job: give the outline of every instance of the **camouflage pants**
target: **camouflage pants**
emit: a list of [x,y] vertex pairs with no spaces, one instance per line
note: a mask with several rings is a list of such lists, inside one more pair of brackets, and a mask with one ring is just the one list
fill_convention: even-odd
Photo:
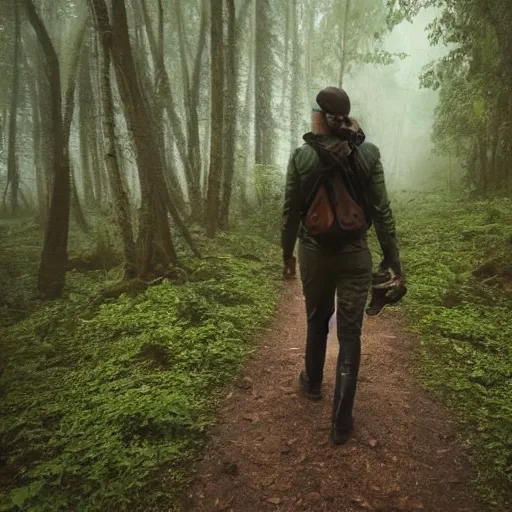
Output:
[[337,363],[335,391],[333,405],[333,424],[340,429],[350,428],[352,421],[352,412],[356,391],[361,354],[361,333],[365,307],[372,276],[372,258],[368,249],[362,249],[352,252],[333,254],[327,254],[308,248],[301,244],[299,248],[300,270],[306,305],[307,321],[307,334],[305,364],[306,374],[311,387],[321,387],[325,360],[329,321],[334,312],[336,294],[337,300],[337,335],[339,343],[339,351]]

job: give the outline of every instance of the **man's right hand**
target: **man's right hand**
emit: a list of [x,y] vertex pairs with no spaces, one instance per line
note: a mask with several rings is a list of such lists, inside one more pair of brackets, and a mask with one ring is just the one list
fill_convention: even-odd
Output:
[[292,257],[287,260],[284,262],[283,277],[286,279],[294,279],[296,276],[296,257]]

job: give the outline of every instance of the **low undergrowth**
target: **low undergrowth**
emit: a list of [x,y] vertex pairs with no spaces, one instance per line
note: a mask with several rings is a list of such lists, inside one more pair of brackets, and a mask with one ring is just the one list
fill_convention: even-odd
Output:
[[442,396],[457,412],[462,425],[463,439],[475,463],[478,487],[487,501],[498,505],[501,510],[508,509],[512,499],[512,207],[512,201],[505,199],[478,202],[420,195],[413,197],[407,194],[396,201],[402,253],[408,278],[409,293],[405,302],[415,330],[421,334],[420,360],[421,376],[426,387]]
[[207,427],[212,424],[216,401],[252,349],[251,339],[272,315],[277,299],[278,275],[276,247],[257,237],[221,235],[215,243],[202,241],[201,248],[207,259],[183,259],[179,284],[166,281],[135,296],[125,294],[115,300],[98,299],[102,291],[115,277],[115,271],[69,272],[65,298],[38,308],[24,319],[0,330],[2,357],[0,363],[0,511],[20,510],[41,511],[174,510],[191,476],[192,465],[205,441]]

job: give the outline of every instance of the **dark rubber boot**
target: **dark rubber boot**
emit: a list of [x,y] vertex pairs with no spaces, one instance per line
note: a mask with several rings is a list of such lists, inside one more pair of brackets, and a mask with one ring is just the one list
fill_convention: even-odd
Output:
[[308,379],[306,373],[302,370],[299,376],[299,388],[301,392],[304,396],[310,400],[314,401],[318,401],[322,399],[321,386],[311,386]]

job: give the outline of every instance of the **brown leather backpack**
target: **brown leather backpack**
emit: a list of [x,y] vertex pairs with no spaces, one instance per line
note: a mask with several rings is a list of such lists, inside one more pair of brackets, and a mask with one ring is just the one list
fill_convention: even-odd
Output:
[[338,247],[359,239],[365,234],[369,227],[369,222],[365,212],[366,206],[366,199],[364,187],[361,183],[357,174],[348,168],[348,163],[337,160],[330,155],[326,149],[312,144],[319,155],[322,164],[318,170],[319,178],[307,203],[308,207],[304,222],[304,225],[310,234],[321,244]]

